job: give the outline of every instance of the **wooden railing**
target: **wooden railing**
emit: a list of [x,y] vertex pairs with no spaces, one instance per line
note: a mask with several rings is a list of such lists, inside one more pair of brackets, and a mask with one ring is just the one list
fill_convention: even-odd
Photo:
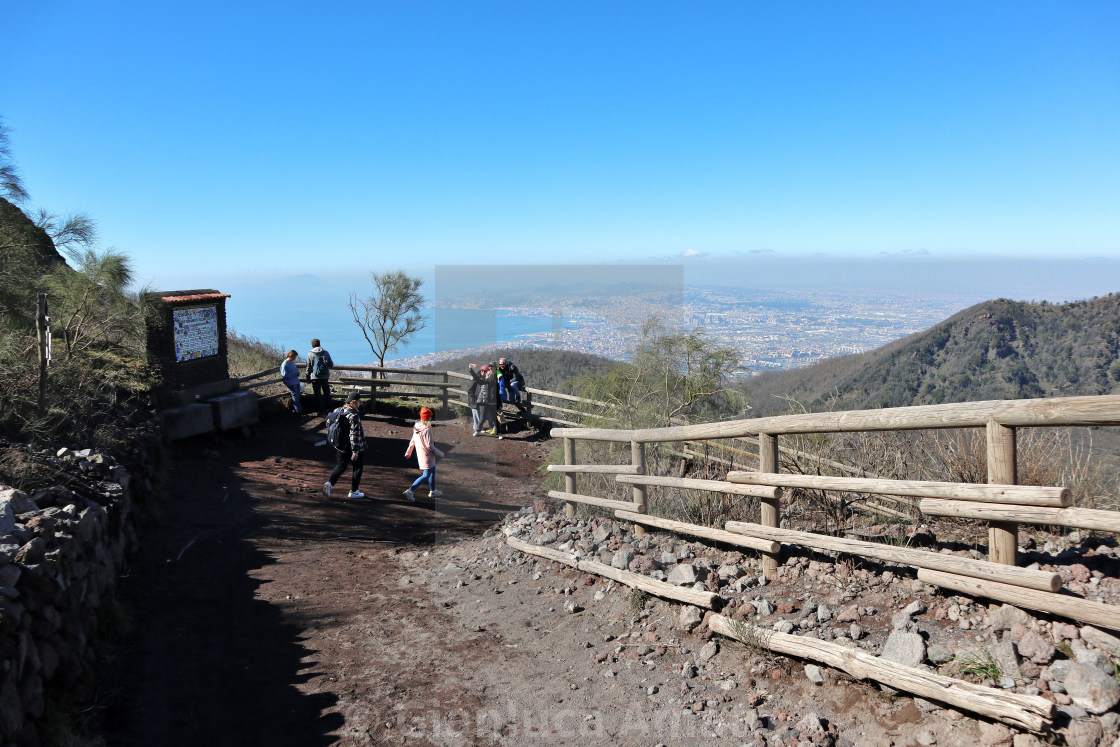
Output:
[[[1073,508],[1068,488],[1017,485],[1016,428],[1030,427],[1120,425],[1120,394],[1049,399],[977,402],[858,411],[802,414],[640,430],[576,428],[553,429],[552,436],[562,438],[565,463],[548,469],[564,475],[564,490],[549,491],[549,496],[563,502],[570,516],[578,503],[613,509],[617,517],[633,522],[640,537],[644,526],[667,528],[667,520],[647,515],[645,487],[659,486],[757,498],[760,503],[759,523],[727,522],[722,530],[670,521],[674,531],[703,537],[719,531],[719,540],[746,546],[742,540],[793,544],[808,548],[859,555],[914,566],[923,581],[1120,630],[1120,608],[1063,594],[1058,575],[1015,566],[1018,524],[1031,523],[1120,532],[1120,512]],[[985,428],[988,484],[782,474],[778,472],[779,438],[797,434],[944,429],[951,428]],[[786,491],[799,488],[919,498],[923,514],[967,517],[989,523],[989,560],[979,562],[911,548],[902,548],[779,528],[780,503]],[[648,475],[643,451],[648,443],[672,444],[681,450],[688,441],[716,441],[751,437],[758,438],[757,471],[729,471],[723,480],[700,480]],[[630,443],[631,460],[620,465],[576,464],[576,442],[580,440]],[[630,502],[579,492],[576,478],[580,474],[615,474],[615,481],[633,488]],[[778,550],[761,548],[764,575],[774,579],[778,565]]]
[[[439,400],[444,408],[452,405],[467,408],[466,393],[461,384],[471,381],[469,374],[457,372],[371,366],[365,365],[335,365],[332,372],[331,384],[352,391],[364,391],[370,399],[393,397],[426,397]],[[562,405],[571,403],[582,404],[601,414],[610,410],[610,404],[576,396],[530,387],[525,387],[533,418],[553,424],[579,426],[580,422],[551,414],[558,413],[571,418],[582,418],[586,412]],[[273,368],[236,379],[243,391],[282,383],[278,365]],[[266,400],[281,398],[289,394],[285,391],[261,397]],[[367,373],[371,376],[354,376],[355,373]]]

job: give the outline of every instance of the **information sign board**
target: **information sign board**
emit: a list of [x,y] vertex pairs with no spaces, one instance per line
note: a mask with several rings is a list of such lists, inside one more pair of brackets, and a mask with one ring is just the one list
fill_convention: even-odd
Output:
[[172,310],[172,314],[176,362],[182,362],[217,355],[219,351],[218,319],[216,304],[207,306],[176,308]]

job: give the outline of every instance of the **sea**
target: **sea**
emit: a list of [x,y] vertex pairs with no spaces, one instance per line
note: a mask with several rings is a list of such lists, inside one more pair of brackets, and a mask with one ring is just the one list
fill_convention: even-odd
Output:
[[[858,261],[840,258],[772,258],[761,257],[715,260],[684,274],[680,265],[526,266],[439,266],[423,276],[425,293],[433,292],[424,307],[426,327],[387,356],[386,364],[412,367],[481,350],[532,345],[547,348],[570,332],[585,333],[586,317],[571,318],[566,309],[578,307],[612,316],[618,311],[598,302],[609,295],[616,298],[669,289],[678,304],[687,285],[781,289],[792,288],[809,298],[818,291],[874,296],[876,290],[907,291],[974,299],[1006,297],[1018,300],[1075,300],[1115,292],[1120,262],[1112,258],[1038,259],[978,257],[954,260],[920,256],[894,256]],[[364,272],[269,277],[255,276],[204,281],[231,295],[227,303],[227,327],[241,334],[305,356],[312,338],[319,338],[336,361],[357,366],[377,361],[348,307],[350,295],[356,288],[370,289]],[[583,299],[569,304],[551,304],[563,310],[554,313],[536,302],[568,293]],[[614,357],[625,354],[626,345],[611,345],[603,350],[584,350]]]
[[[239,334],[274,345],[282,350],[295,349],[300,358],[304,357],[313,338],[318,338],[336,362],[354,365],[376,364],[376,359],[348,305],[348,296],[314,284],[291,288],[270,284],[228,288],[231,297],[227,300],[227,327]],[[572,323],[568,316],[555,316],[547,310],[536,311],[524,308],[495,309],[425,308],[426,326],[386,357],[386,365],[415,366],[476,351],[530,344],[540,346]]]

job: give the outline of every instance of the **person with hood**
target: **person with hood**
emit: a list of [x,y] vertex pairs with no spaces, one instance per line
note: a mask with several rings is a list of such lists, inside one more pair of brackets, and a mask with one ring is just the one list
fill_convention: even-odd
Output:
[[443,494],[435,486],[436,459],[442,458],[445,454],[435,446],[432,439],[431,427],[432,411],[425,407],[420,410],[420,419],[414,426],[413,434],[404,456],[407,460],[415,450],[417,456],[419,467],[423,472],[404,493],[409,501],[415,501],[414,491],[426,482],[429,488],[429,497],[437,497]]
[[333,368],[333,361],[328,351],[322,348],[318,338],[313,338],[311,342],[312,348],[306,359],[305,374],[306,381],[312,385],[320,416],[324,417],[329,413],[331,403],[330,398],[331,393],[329,381],[331,368]]
[[335,445],[336,455],[336,465],[329,478],[324,484],[324,493],[329,498],[334,485],[340,478],[347,465],[352,465],[351,491],[347,494],[349,498],[365,498],[364,494],[360,491],[359,486],[363,471],[363,453],[366,447],[360,412],[361,401],[359,393],[352,393],[344,405],[339,408],[340,427],[339,444]]
[[296,350],[289,350],[281,365],[281,373],[282,381],[289,390],[291,394],[291,398],[292,406],[296,414],[302,416],[304,413],[301,400],[301,389],[302,385],[297,364],[295,362],[297,355]]

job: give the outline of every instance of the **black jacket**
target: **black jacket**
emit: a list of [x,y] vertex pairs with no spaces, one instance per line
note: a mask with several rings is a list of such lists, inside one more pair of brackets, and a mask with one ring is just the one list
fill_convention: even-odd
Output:
[[[363,428],[361,422],[361,416],[358,411],[344,404],[341,408],[340,417],[343,421],[340,425],[340,429],[346,429],[343,433],[348,433],[348,440],[351,452],[363,452],[366,447]],[[346,438],[341,433],[339,438]],[[341,451],[344,449],[337,449]]]
[[523,376],[515,364],[507,361],[505,367],[499,366],[501,372],[507,383],[507,387],[511,383],[517,383],[522,390],[525,384]]
[[474,396],[475,406],[492,405],[497,405],[499,400],[498,389],[498,385],[496,376],[486,377],[482,375],[475,369],[467,369],[472,377],[472,383],[468,393],[468,404],[470,404],[473,390]]

